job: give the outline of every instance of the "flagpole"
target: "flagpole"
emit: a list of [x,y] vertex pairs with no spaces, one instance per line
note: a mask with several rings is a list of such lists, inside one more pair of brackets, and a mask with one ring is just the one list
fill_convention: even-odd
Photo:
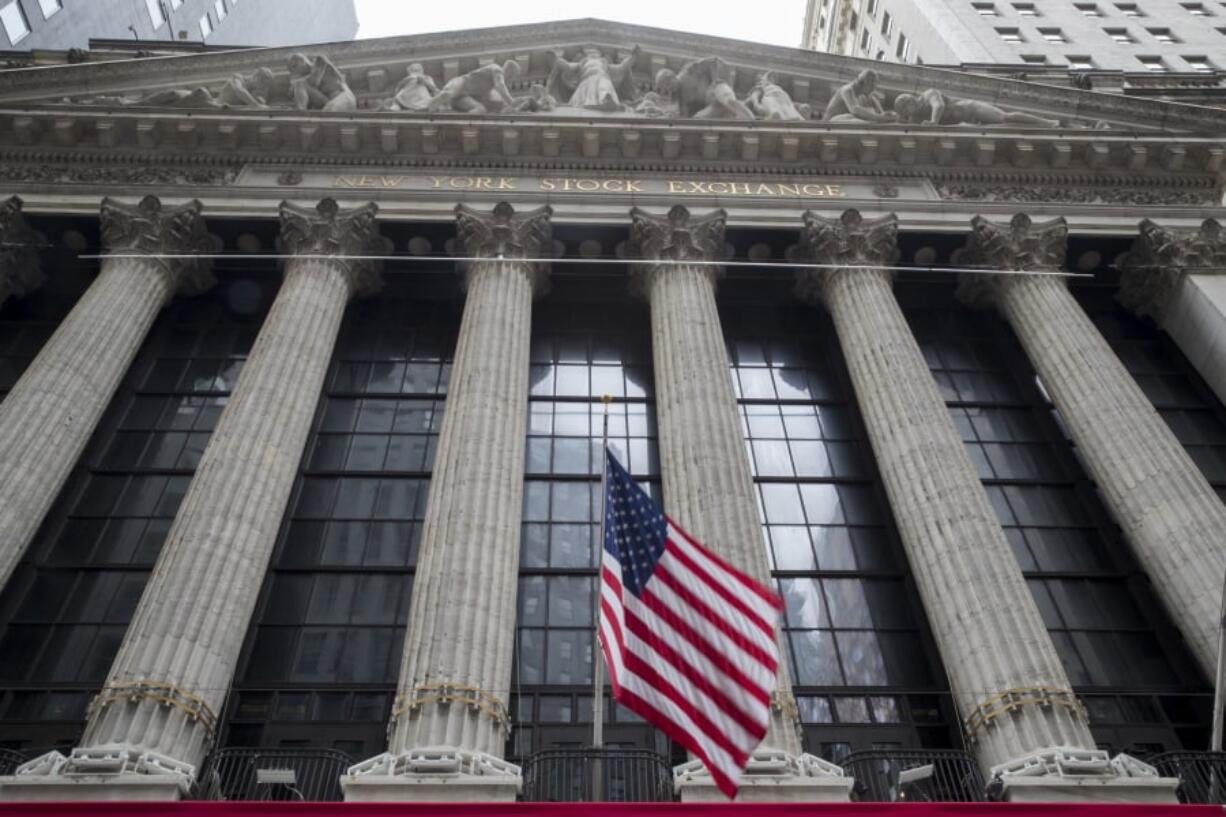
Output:
[[[603,652],[600,641],[600,614],[601,582],[598,575],[594,588],[593,605],[593,621],[595,628],[593,659],[593,673],[592,740],[593,748],[598,752],[603,749],[604,671]],[[607,494],[607,479],[608,467],[607,458],[609,406],[613,398],[608,394],[602,394],[601,399],[603,407],[602,421],[601,464],[600,519],[597,553],[602,557],[597,559],[597,572],[601,570],[605,537],[605,505]],[[603,801],[603,764],[598,755],[593,761],[593,801]]]

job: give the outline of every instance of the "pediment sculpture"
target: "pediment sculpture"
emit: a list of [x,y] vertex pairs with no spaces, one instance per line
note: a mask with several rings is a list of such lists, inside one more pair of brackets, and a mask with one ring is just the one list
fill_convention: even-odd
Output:
[[65,103],[197,108],[277,108],[306,111],[345,112],[364,110],[413,113],[603,115],[711,120],[822,121],[838,123],[899,124],[910,126],[1010,126],[1019,127],[1102,126],[1089,123],[1069,123],[1029,112],[1006,109],[983,100],[951,96],[936,88],[891,94],[880,87],[877,71],[866,69],[844,85],[830,84],[825,107],[796,102],[771,70],[762,70],[745,96],[737,95],[732,67],[717,55],[688,61],[680,69],[658,68],[650,86],[635,84],[634,68],[643,69],[639,46],[616,62],[595,46],[586,46],[571,60],[561,51],[546,50],[547,77],[524,78],[524,64],[517,60],[486,63],[439,84],[419,61],[410,64],[404,77],[387,96],[365,95],[361,98],[349,87],[345,73],[324,55],[292,54],[286,67],[288,84],[269,68],[232,76],[215,89],[204,87],[159,90],[151,93],[79,98]]

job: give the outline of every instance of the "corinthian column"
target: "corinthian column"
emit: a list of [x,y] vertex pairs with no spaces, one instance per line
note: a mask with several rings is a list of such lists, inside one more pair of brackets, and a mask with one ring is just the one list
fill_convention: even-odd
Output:
[[456,208],[459,245],[463,254],[483,259],[468,264],[465,279],[467,294],[425,516],[396,701],[389,729],[389,752],[351,768],[343,780],[347,800],[514,800],[521,784],[520,768],[501,760],[509,727],[508,703],[515,633],[532,302],[547,286],[547,267],[524,259],[539,258],[552,239],[549,206],[518,215],[505,201],[494,208],[492,216],[461,205]]
[[1207,219],[1198,230],[1184,231],[1164,228],[1147,219],[1140,224],[1140,233],[1125,261],[1119,299],[1121,303],[1141,316],[1149,316],[1172,337],[1221,401],[1226,402],[1226,333],[1226,236],[1219,221]]
[[[1042,768],[1063,750],[1093,750],[1095,744],[1055,648],[995,514],[921,352],[892,293],[893,273],[887,269],[897,261],[897,219],[892,215],[866,221],[853,209],[834,220],[806,212],[801,240],[816,266],[798,274],[797,293],[805,301],[824,304],[831,314],[891,508],[949,679],[968,743],[989,778],[1006,773],[1028,757]],[[1101,777],[1110,776],[1104,752],[1099,754]]]
[[20,297],[37,288],[44,281],[39,262],[39,248],[44,239],[29,226],[22,212],[23,201],[18,197],[12,196],[0,204],[0,306],[9,296]]
[[973,303],[994,303],[1011,325],[1066,426],[1102,496],[1175,621],[1192,648],[1207,678],[1214,677],[1223,574],[1226,570],[1226,507],[1113,351],[1071,295],[1062,276],[1033,274],[1058,270],[1064,258],[1067,228],[1062,218],[1035,225],[1021,213],[1008,224],[993,223],[981,217],[974,218],[967,250],[980,261],[1019,274],[970,276],[962,283],[961,296]]
[[0,793],[15,800],[39,791],[38,770],[54,772],[40,781],[54,785],[54,799],[119,799],[115,787],[124,787],[126,797],[169,800],[184,793],[209,749],[297,471],[346,305],[353,296],[377,290],[380,280],[375,265],[346,257],[382,252],[373,203],[344,213],[328,198],[312,211],[282,203],[282,247],[288,254],[283,283],[200,462],[102,691],[92,702],[82,745],[67,758],[40,759],[7,780]]
[[[664,503],[670,516],[705,545],[765,586],[773,587],[753,484],[714,293],[724,251],[725,212],[721,209],[695,220],[684,206],[674,206],[664,218],[633,208],[630,251],[644,261],[635,267],[635,287],[649,300]],[[780,664],[770,727],[742,782],[741,800],[848,800],[850,782],[839,769],[801,752],[799,720],[791,689],[790,673],[786,658]],[[684,800],[724,799],[696,769],[681,783]]]
[[0,586],[6,583],[78,459],[159,312],[176,293],[197,294],[213,284],[209,260],[169,259],[164,255],[214,252],[218,242],[205,229],[199,201],[175,208],[163,208],[158,199],[149,195],[134,207],[105,198],[101,208],[102,236],[111,254],[102,261],[101,272],[47,342],[0,405]]

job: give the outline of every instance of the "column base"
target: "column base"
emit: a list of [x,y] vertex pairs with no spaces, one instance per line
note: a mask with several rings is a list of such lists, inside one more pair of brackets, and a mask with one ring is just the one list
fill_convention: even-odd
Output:
[[1176,791],[1180,781],[1176,778],[1161,778],[1154,768],[1128,755],[1120,754],[1111,759],[1105,751],[1057,747],[1036,752],[992,768],[989,792],[1007,802],[1098,802],[1179,803]]
[[[740,787],[734,802],[850,802],[854,779],[845,775],[841,768],[809,754],[794,756],[782,752],[760,751],[754,753],[740,781]],[[674,768],[674,787],[682,802],[729,802],[728,798],[719,790],[701,762],[696,760]]]
[[514,802],[522,787],[522,775],[519,767],[487,754],[445,747],[414,750],[397,755],[386,753],[349,768],[340,781],[346,802]]
[[195,768],[154,752],[145,752],[126,746],[106,747],[74,750],[68,758],[54,750],[20,766],[12,776],[0,777],[0,801],[176,801],[188,795]]

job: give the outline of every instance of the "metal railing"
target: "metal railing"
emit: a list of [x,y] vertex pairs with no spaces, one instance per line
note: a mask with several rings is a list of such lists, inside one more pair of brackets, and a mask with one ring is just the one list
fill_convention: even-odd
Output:
[[0,749],[0,776],[5,776],[12,775],[18,767],[28,760],[24,753],[16,750],[6,749]]
[[530,755],[522,765],[524,780],[522,800],[538,802],[636,802],[673,800],[672,771],[665,757],[648,750],[604,748],[542,750]]
[[1176,751],[1156,755],[1145,759],[1164,777],[1177,777],[1181,781],[1177,791],[1181,802],[1191,804],[1226,803],[1226,752],[1196,751]]
[[859,801],[882,802],[909,801],[932,802],[985,802],[984,784],[977,765],[969,754],[960,750],[920,749],[880,749],[852,753],[841,762],[845,772],[856,779],[852,797]]
[[208,758],[194,787],[193,799],[249,801],[343,801],[340,778],[354,761],[345,752],[329,749],[241,748],[222,748]]

